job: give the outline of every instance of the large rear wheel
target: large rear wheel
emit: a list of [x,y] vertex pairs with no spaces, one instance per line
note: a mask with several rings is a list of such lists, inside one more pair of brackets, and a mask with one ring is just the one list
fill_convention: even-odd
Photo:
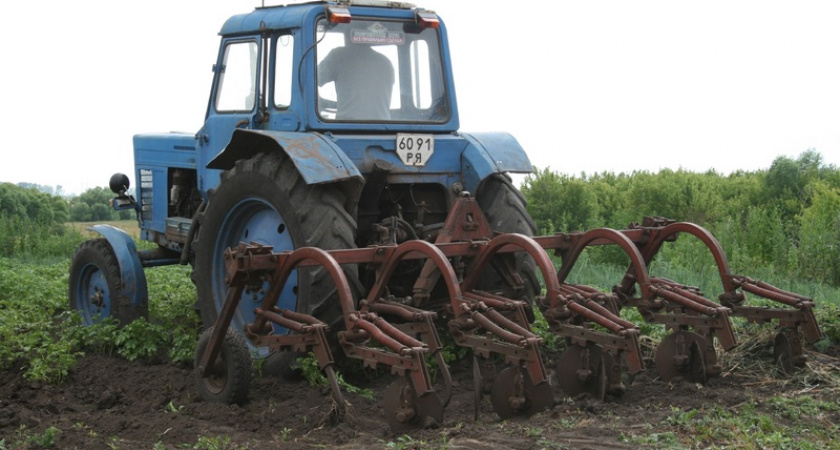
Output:
[[[494,174],[484,180],[478,188],[476,199],[490,225],[492,230],[505,233],[518,233],[527,236],[534,236],[536,229],[536,225],[526,210],[526,202],[524,196],[513,186],[510,178],[503,174]],[[481,290],[502,292],[505,297],[524,301],[531,307],[525,310],[529,320],[534,321],[533,308],[534,297],[540,293],[541,288],[534,260],[523,251],[516,254],[514,262],[516,270],[522,279],[523,285],[519,286],[513,284],[502,275],[501,261],[494,261],[495,272],[483,278],[477,287]],[[498,259],[505,255],[497,255]]]
[[[269,245],[277,252],[306,247],[329,249],[353,248],[356,222],[344,209],[345,194],[336,185],[308,185],[302,178],[291,160],[281,153],[263,153],[246,160],[239,160],[234,168],[224,173],[220,184],[210,200],[195,244],[196,260],[193,280],[197,287],[200,314],[205,328],[213,325],[226,300],[224,252],[242,242]],[[289,278],[277,302],[277,306],[312,315],[330,325],[334,331],[341,319],[342,312],[335,285],[324,267],[298,268]],[[264,294],[267,290],[267,280],[263,286],[245,292],[229,327],[242,333],[245,325],[254,321],[254,308],[262,304]],[[355,266],[343,266],[351,286],[358,286],[358,274]],[[284,329],[275,328],[275,333],[286,333]],[[258,351],[259,356],[267,356],[267,351]]]

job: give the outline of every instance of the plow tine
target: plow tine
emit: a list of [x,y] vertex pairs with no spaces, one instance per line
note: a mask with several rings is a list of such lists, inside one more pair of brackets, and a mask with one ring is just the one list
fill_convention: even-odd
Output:
[[414,350],[412,346],[404,344],[397,339],[389,335],[388,331],[394,331],[392,330],[385,331],[380,327],[383,322],[376,324],[364,319],[359,319],[354,324],[354,328],[359,328],[363,330],[371,337],[394,352],[400,355],[404,355]]
[[520,334],[506,330],[504,327],[496,323],[480,312],[476,311],[469,311],[470,317],[484,329],[501,338],[507,341],[523,348],[528,345],[528,338]]
[[722,309],[730,310],[721,306],[720,305],[710,306],[703,302],[697,301],[696,296],[689,292],[676,289],[663,288],[654,286],[652,290],[655,294],[664,299],[696,312],[713,317],[718,315],[719,311]]
[[767,299],[782,303],[797,308],[801,308],[804,303],[814,304],[811,299],[795,294],[787,292],[763,282],[758,282],[742,277],[735,277],[734,282],[743,290]]
[[[635,324],[622,318],[592,299],[585,298],[581,303],[585,307],[611,322],[617,327],[616,332],[620,332],[626,329],[633,329],[637,327]],[[606,325],[602,324],[600,325],[607,327]]]
[[376,317],[373,321],[374,325],[385,332],[390,337],[404,345],[416,349],[428,349],[427,345],[403,332],[391,324],[381,317]]
[[490,320],[502,327],[518,335],[524,336],[527,339],[538,339],[538,337],[529,330],[521,326],[515,322],[509,319],[495,309],[488,309],[485,313]]
[[[825,337],[819,327],[813,311],[814,303],[810,298],[786,291],[761,281],[755,281],[745,277],[733,276],[733,283],[745,291],[766,299],[778,302],[794,308],[793,311],[781,308],[765,308],[744,306],[740,301],[732,306],[737,315],[745,317],[749,320],[757,322],[763,322],[774,319],[779,321],[780,327],[796,330],[801,327],[806,340],[811,344]],[[794,346],[798,349],[794,352],[793,358],[799,361],[803,361],[800,365],[804,364],[804,354],[799,350],[799,346]],[[727,299],[738,298],[730,293],[720,296]],[[739,297],[743,300],[743,294]]]
[[299,320],[302,315],[298,314],[298,318],[294,319],[285,316],[288,310],[284,309],[279,312],[265,311],[260,308],[256,308],[255,312],[258,316],[262,316],[269,321],[299,333],[307,333],[311,330],[313,325],[318,325],[326,327],[326,324],[321,323],[315,324],[311,324],[306,321]]
[[396,316],[404,320],[414,322],[423,320],[428,315],[433,320],[437,318],[437,314],[433,312],[411,307],[412,306],[407,305],[392,303],[385,300],[379,300],[373,303],[362,301],[362,307],[378,313]]
[[659,278],[654,278],[653,281],[658,288],[664,287],[663,291],[670,291],[695,303],[698,305],[717,310],[718,309],[724,308],[719,304],[702,296],[697,294],[686,287],[673,282],[672,281]]
[[566,305],[569,309],[587,320],[608,329],[615,334],[621,333],[626,328],[593,310],[588,308],[588,307],[575,302],[570,302]]

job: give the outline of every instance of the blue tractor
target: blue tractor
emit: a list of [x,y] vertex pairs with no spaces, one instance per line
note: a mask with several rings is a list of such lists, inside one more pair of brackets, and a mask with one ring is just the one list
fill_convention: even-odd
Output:
[[[264,244],[279,252],[309,246],[325,249],[361,248],[387,240],[434,239],[456,198],[466,192],[473,194],[495,230],[533,235],[536,227],[525,211],[525,202],[506,174],[531,172],[532,167],[520,144],[507,133],[461,133],[445,25],[435,13],[402,2],[368,0],[343,2],[315,2],[277,7],[260,7],[250,13],[231,17],[223,26],[204,126],[196,133],[139,134],[134,137],[136,195],[128,196],[129,177],[117,173],[110,181],[116,209],[134,208],[137,212],[142,239],[158,245],[152,250],[137,251],[129,234],[104,224],[91,227],[103,237],[84,243],[75,254],[70,273],[70,302],[89,324],[109,315],[124,323],[148,314],[145,268],[174,264],[192,264],[198,311],[206,327],[213,324],[226,299],[224,250],[241,242]],[[333,325],[342,315],[333,286],[321,269],[298,269],[278,301],[278,306],[313,315]],[[254,319],[253,307],[263,299],[257,288],[237,312],[231,328],[239,329]],[[344,268],[355,289],[362,293],[370,280],[363,266],[351,265]],[[524,295],[539,287],[526,257],[521,257],[530,289],[514,289]],[[411,284],[389,286],[393,295],[409,295]],[[483,282],[503,284],[500,276]],[[402,268],[409,277],[413,267]]]
[[[810,299],[730,272],[726,257],[715,237],[697,225],[654,218],[620,231],[605,228],[534,238],[535,225],[509,175],[533,170],[524,150],[509,133],[461,133],[446,28],[436,13],[401,2],[378,0],[343,0],[258,8],[250,13],[232,17],[223,25],[205,122],[197,133],[140,134],[134,137],[136,193],[129,196],[129,177],[118,173],[110,179],[114,208],[136,210],[142,239],[157,245],[152,250],[138,250],[129,234],[104,224],[91,227],[102,236],[80,245],[70,267],[69,300],[89,325],[109,316],[124,324],[149,314],[145,268],[175,264],[190,265],[197,294],[196,307],[205,328],[196,346],[196,376],[201,395],[209,400],[245,402],[252,356],[269,358],[282,371],[296,352],[312,351],[330,380],[337,403],[343,405],[333,369],[333,348],[370,366],[387,365],[404,378],[386,391],[385,416],[394,430],[440,420],[452,386],[436,329],[443,324],[456,344],[473,350],[476,400],[486,393],[501,418],[540,411],[553,405],[553,389],[530,324],[538,307],[550,329],[569,343],[554,371],[557,384],[568,396],[585,392],[600,397],[623,392],[622,367],[634,373],[644,370],[637,326],[619,316],[621,308],[636,307],[645,321],[662,325],[671,332],[656,351],[656,370],[663,380],[682,378],[701,383],[721,372],[714,341],[726,350],[736,346],[729,315],[757,322],[779,322],[773,356],[786,371],[805,364],[800,334],[810,343],[821,338]],[[648,274],[648,266],[662,246],[680,234],[696,237],[713,253],[724,290],[719,303],[705,298],[701,290]],[[565,282],[582,251],[593,245],[616,245],[629,258],[629,270],[610,292]],[[445,387],[433,387],[425,358],[436,357]],[[747,307],[746,293],[784,304],[782,308]],[[562,257],[558,270],[546,250]]]

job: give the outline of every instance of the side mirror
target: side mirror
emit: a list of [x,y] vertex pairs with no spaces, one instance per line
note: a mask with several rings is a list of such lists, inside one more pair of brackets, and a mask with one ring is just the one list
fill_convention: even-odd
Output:
[[120,173],[116,173],[112,175],[109,181],[109,188],[120,198],[125,198],[128,191],[130,185],[130,181],[127,175]]

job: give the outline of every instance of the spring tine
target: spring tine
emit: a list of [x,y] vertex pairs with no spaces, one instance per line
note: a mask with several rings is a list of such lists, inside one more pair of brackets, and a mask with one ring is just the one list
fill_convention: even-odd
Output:
[[616,315],[598,303],[590,299],[584,299],[583,305],[607,319],[626,329],[630,329],[637,328],[635,324]]
[[289,309],[285,309],[275,308],[275,311],[281,313],[283,317],[287,318],[291,320],[306,323],[310,325],[321,325],[326,326],[326,324],[310,315],[298,313]]
[[537,339],[537,336],[530,331],[509,319],[496,310],[494,309],[488,309],[485,313],[490,320],[502,327],[512,332],[525,337],[527,339]]
[[797,295],[792,295],[766,283],[762,283],[760,284],[753,281],[748,281],[744,280],[739,286],[743,290],[767,299],[776,301],[797,308],[801,308],[803,303],[803,298]]
[[569,302],[567,306],[570,310],[592,322],[610,330],[613,334],[618,334],[625,329],[625,328],[617,323],[610,320],[598,313],[576,302]]
[[718,305],[718,307],[711,307],[700,304],[692,299],[683,295],[679,292],[672,290],[659,287],[653,287],[652,290],[655,294],[667,300],[678,304],[683,307],[690,309],[702,314],[714,317],[718,314],[718,309],[723,308]]
[[779,288],[762,281],[754,281],[747,279],[753,282],[757,286],[764,289],[771,290],[781,295],[785,295],[794,298],[798,299],[804,302],[814,302],[811,298],[803,296],[799,294],[793,293]]
[[389,336],[393,338],[404,345],[414,348],[428,348],[428,346],[398,329],[381,317],[375,316],[371,322]]
[[312,325],[303,323],[297,320],[293,320],[275,312],[269,311],[265,311],[260,308],[256,308],[255,312],[257,316],[261,316],[276,324],[289,329],[298,333],[307,333],[312,329]]
[[471,310],[469,313],[472,319],[479,324],[482,328],[507,341],[524,348],[527,344],[527,340],[524,336],[506,330],[491,320],[479,311]]
[[389,336],[374,324],[367,320],[360,318],[354,323],[354,326],[362,329],[377,341],[390,349],[394,352],[401,355],[407,354],[411,350],[410,346],[406,346],[395,339]]

